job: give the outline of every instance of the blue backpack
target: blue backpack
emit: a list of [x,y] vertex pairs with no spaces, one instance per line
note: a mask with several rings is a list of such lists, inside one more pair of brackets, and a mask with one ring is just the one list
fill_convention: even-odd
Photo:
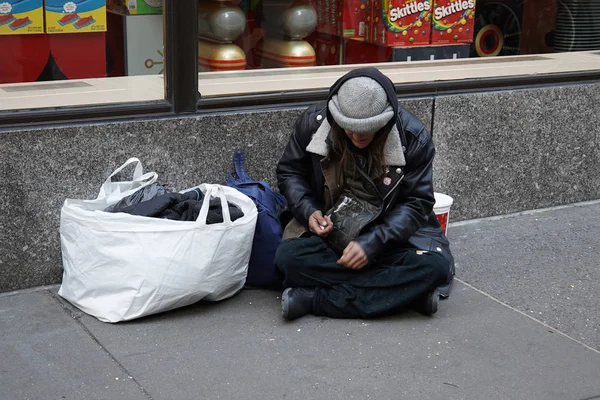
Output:
[[235,173],[229,174],[226,185],[238,190],[252,199],[258,209],[258,216],[246,282],[247,286],[270,288],[281,288],[282,283],[281,278],[274,264],[275,253],[282,240],[282,228],[278,217],[279,211],[287,206],[285,197],[278,193],[274,192],[266,182],[254,180],[247,175],[244,169],[244,152],[235,152],[234,158]]

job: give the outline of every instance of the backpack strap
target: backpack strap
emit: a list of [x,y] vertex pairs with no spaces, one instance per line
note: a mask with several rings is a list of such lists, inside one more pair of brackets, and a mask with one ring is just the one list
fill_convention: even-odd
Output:
[[[268,210],[276,217],[278,212],[277,208],[282,209],[286,207],[287,202],[284,196],[274,191],[267,182],[254,180],[244,171],[244,160],[245,162],[244,152],[234,152],[234,166],[235,172],[229,174],[226,184],[239,190],[252,198],[254,202],[260,204],[262,208]],[[262,191],[261,195],[258,191]],[[261,201],[263,198],[265,202]]]
[[253,181],[247,174],[244,169],[244,152],[235,152],[234,155],[234,166],[235,172],[239,178],[240,182],[253,182]]

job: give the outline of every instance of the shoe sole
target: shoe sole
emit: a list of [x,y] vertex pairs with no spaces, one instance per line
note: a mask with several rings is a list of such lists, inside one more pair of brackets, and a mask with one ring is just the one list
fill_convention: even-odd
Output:
[[439,295],[442,299],[444,299],[448,298],[452,289],[453,285],[453,279],[452,281],[444,285],[438,287]]
[[289,311],[289,299],[288,295],[292,288],[286,288],[282,294],[281,301],[282,313],[282,317],[287,320],[288,319]]
[[429,297],[428,302],[428,315],[432,315],[436,313],[437,313],[438,309],[439,301],[440,294],[438,289],[435,289],[432,295]]

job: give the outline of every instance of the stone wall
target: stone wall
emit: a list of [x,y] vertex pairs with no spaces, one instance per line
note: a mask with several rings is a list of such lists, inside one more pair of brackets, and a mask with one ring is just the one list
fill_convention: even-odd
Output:
[[[95,198],[100,185],[112,171],[132,155],[141,159],[147,171],[156,171],[161,181],[181,190],[204,182],[223,183],[231,169],[233,151],[246,151],[247,172],[256,179],[274,183],[276,163],[290,134],[292,124],[303,108],[295,109],[102,124],[92,124],[42,129],[0,132],[0,180],[0,292],[61,282],[59,227],[60,208],[65,198]],[[582,85],[539,89],[449,96],[401,101],[401,105],[413,112],[432,128],[437,149],[435,164],[435,190],[449,194],[456,199],[450,216],[452,221],[507,213],[600,198],[600,85]]]

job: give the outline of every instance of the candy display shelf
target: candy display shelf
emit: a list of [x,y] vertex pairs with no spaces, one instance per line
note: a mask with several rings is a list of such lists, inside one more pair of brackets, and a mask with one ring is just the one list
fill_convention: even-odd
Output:
[[[481,78],[503,78],[573,72],[600,71],[600,51],[538,55],[467,59],[370,64],[379,68],[396,83],[416,84],[437,81],[456,81]],[[162,75],[91,79],[0,85],[0,110],[6,110],[132,102],[137,101],[155,101],[164,99],[164,83]],[[310,67],[288,69],[271,69],[222,72],[204,72],[198,74],[200,92],[203,98],[294,91],[326,89],[340,76],[357,65]]]
[[[570,72],[600,70],[600,52],[580,52],[576,53],[568,53],[487,58],[473,58],[452,60],[418,61],[407,63],[391,63],[367,64],[379,68],[396,83],[414,83],[438,81],[447,81],[482,78],[494,78],[524,76]],[[361,64],[353,65],[300,68],[282,70],[259,70],[222,73],[199,73],[199,90],[203,97],[293,91],[313,89],[326,89],[345,72]]]

